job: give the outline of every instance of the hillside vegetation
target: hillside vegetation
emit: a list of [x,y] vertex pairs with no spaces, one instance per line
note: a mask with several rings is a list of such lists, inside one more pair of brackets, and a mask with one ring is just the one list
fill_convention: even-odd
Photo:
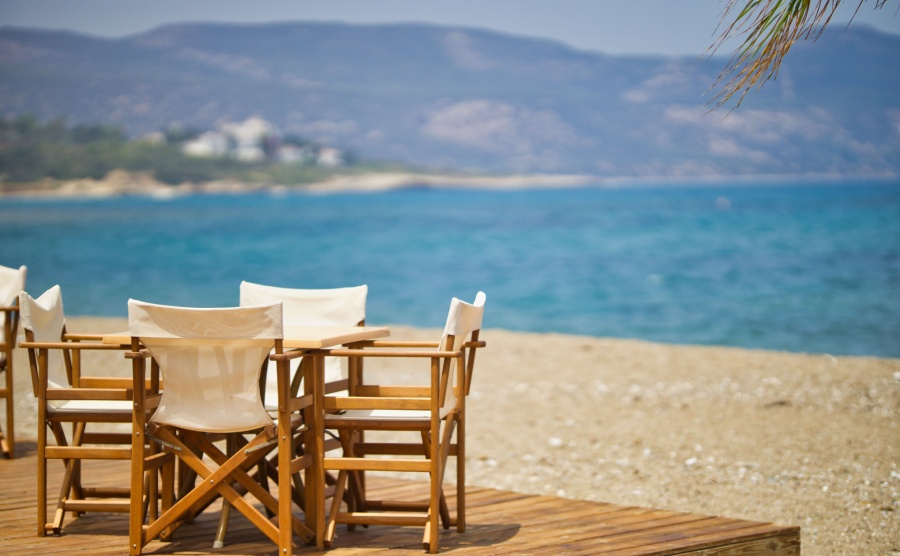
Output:
[[24,184],[48,179],[61,181],[84,179],[102,179],[114,170],[148,173],[158,181],[166,184],[199,183],[221,180],[230,180],[248,183],[271,183],[294,185],[320,181],[333,175],[390,168],[386,165],[354,163],[351,158],[349,165],[339,168],[329,168],[310,163],[280,163],[268,160],[247,162],[225,157],[215,158],[194,157],[183,154],[183,144],[192,134],[176,133],[158,134],[152,139],[131,139],[120,126],[96,124],[69,125],[59,117],[43,123],[31,114],[9,119],[0,119],[0,183]]

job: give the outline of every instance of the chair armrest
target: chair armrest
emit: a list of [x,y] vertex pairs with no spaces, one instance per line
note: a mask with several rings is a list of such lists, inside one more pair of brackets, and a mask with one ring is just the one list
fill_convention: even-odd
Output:
[[83,343],[79,342],[31,342],[25,341],[18,344],[20,348],[33,349],[54,349],[77,350],[122,350],[127,348],[120,345]]
[[287,361],[299,358],[309,353],[309,350],[304,350],[299,349],[295,350],[292,350],[279,354],[274,353],[269,355],[269,359],[273,361]]
[[378,349],[329,349],[325,350],[311,350],[309,354],[314,355],[318,355],[344,357],[400,357],[423,358],[445,358],[460,357],[463,353],[460,351],[410,351]]
[[14,312],[19,311],[19,307],[17,306],[0,306],[0,312]]
[[81,376],[78,388],[87,389],[131,389],[133,386],[133,379],[129,377],[113,377]]
[[[126,377],[89,376],[87,377],[81,377],[79,386],[73,389],[100,389],[107,390],[111,389],[120,390],[132,390],[134,382],[132,377]],[[152,382],[152,378],[145,379],[145,389],[149,391],[153,387]],[[163,384],[160,379],[160,389]]]
[[[366,347],[374,347],[381,348],[385,347],[400,348],[436,348],[439,346],[439,342],[431,341],[413,341],[391,340],[372,340],[364,343],[362,345]],[[352,344],[355,346],[360,344]]]
[[47,388],[45,394],[47,400],[58,400],[63,401],[68,400],[99,401],[103,400],[108,401],[125,401],[133,399],[130,389],[133,385],[129,385],[128,388],[118,387],[109,388],[107,387],[81,387],[53,388]]
[[83,340],[90,341],[102,341],[104,334],[73,333],[67,333],[62,337],[68,341],[79,341]]
[[[137,352],[132,351],[128,351],[124,354],[125,358],[130,359],[145,359],[151,356],[149,349],[142,349]],[[114,346],[117,348],[120,346]]]
[[[369,341],[357,342],[350,345],[354,347],[367,347],[382,348],[386,347],[399,348],[435,348],[439,346],[439,342],[429,341],[403,341],[381,340],[367,340]],[[482,340],[477,341],[468,341],[461,347],[470,348],[479,348],[486,347],[486,342]]]

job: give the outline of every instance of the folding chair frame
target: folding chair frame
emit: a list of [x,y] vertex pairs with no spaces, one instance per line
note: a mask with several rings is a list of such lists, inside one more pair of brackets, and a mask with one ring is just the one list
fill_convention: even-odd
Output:
[[[159,471],[162,478],[161,513],[144,525],[139,498],[132,496],[129,541],[129,554],[140,555],[144,546],[155,538],[169,541],[178,527],[201,511],[217,496],[222,496],[230,506],[237,509],[278,546],[280,555],[291,555],[295,547],[292,534],[296,534],[309,543],[315,536],[312,530],[292,513],[292,488],[290,476],[311,465],[310,458],[295,460],[293,456],[293,436],[301,420],[294,413],[307,407],[311,400],[291,399],[288,392],[279,390],[279,423],[263,427],[252,439],[230,455],[224,453],[210,441],[204,433],[151,423],[145,427],[144,423],[159,404],[160,396],[136,396],[132,424],[132,494],[145,480],[145,474]],[[275,498],[248,472],[277,447],[279,463],[279,498]],[[202,479],[196,487],[176,500],[174,495],[176,458]],[[125,356],[133,360],[133,378],[135,385],[145,381],[147,359],[152,359],[149,350],[142,349],[137,338],[132,338],[131,351]],[[288,361],[303,354],[295,352],[282,354],[281,340],[275,340],[276,350],[272,358],[278,361],[279,385],[288,383]],[[245,491],[252,494],[274,518],[267,517],[243,497]],[[215,469],[203,461],[203,455],[216,464]],[[145,453],[144,444],[158,447]],[[198,448],[202,455],[197,455],[192,448]]]
[[[72,512],[74,517],[88,511],[129,513],[130,488],[100,488],[84,486],[82,479],[81,460],[131,460],[131,437],[126,433],[93,433],[86,430],[89,424],[131,422],[131,413],[105,411],[97,412],[86,409],[78,411],[55,409],[50,402],[63,400],[82,401],[132,400],[133,382],[126,378],[81,376],[81,352],[85,350],[124,350],[126,346],[108,345],[96,343],[102,337],[97,335],[66,334],[64,327],[61,342],[35,342],[32,331],[25,329],[26,341],[19,345],[28,350],[34,393],[38,400],[38,474],[37,535],[61,534],[66,511]],[[55,507],[53,519],[47,522],[47,460],[60,459],[66,468]],[[62,351],[71,388],[51,388],[49,384],[49,351],[54,349]],[[137,492],[145,509],[151,495],[149,485],[139,486]],[[67,438],[63,426],[66,422],[72,425],[71,439]],[[55,446],[48,445],[48,429],[56,442]],[[109,500],[122,497],[123,501]],[[145,388],[153,387],[145,383]]]
[[[339,431],[344,457],[323,459],[325,470],[338,471],[337,487],[325,531],[324,545],[331,547],[337,524],[380,524],[424,526],[423,549],[435,554],[439,549],[438,519],[446,530],[455,525],[459,533],[465,531],[465,399],[469,389],[476,348],[486,346],[478,338],[477,329],[460,351],[419,351],[426,347],[440,347],[436,342],[367,342],[364,349],[327,350],[328,355],[349,357],[426,358],[430,360],[430,383],[428,387],[351,384],[351,397],[325,397],[325,427]],[[364,471],[420,472],[430,474],[429,503],[416,503],[367,499],[365,492]],[[327,413],[367,409],[393,409],[427,411],[428,416],[422,419],[358,419],[337,415],[329,418]],[[375,430],[421,432],[421,443],[373,443],[363,441],[362,432]],[[457,457],[457,516],[450,513],[443,490],[443,479],[448,458],[452,455]],[[451,384],[450,362],[455,362],[457,405],[441,418],[440,412]],[[342,512],[340,502],[347,488],[352,490],[357,508]],[[403,458],[385,459],[367,458],[366,455],[389,455]],[[453,345],[454,336],[448,336],[443,345]],[[455,431],[458,439],[452,442]]]
[[12,460],[15,456],[15,430],[14,425],[15,417],[14,394],[13,354],[19,325],[19,313],[18,302],[16,299],[13,305],[0,307],[0,312],[5,314],[0,342],[0,355],[4,356],[0,368],[0,372],[5,372],[5,383],[0,389],[0,399],[5,399],[6,419],[6,425],[5,432],[0,426],[0,450],[5,458]]

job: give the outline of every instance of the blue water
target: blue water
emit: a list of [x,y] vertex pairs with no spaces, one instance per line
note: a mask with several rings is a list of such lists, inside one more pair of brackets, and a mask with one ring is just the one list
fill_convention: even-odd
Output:
[[404,190],[374,194],[198,196],[163,201],[144,198],[85,200],[0,200],[0,265],[29,267],[27,290],[35,296],[57,282],[62,286],[67,314],[125,316],[128,297],[166,304],[210,306],[237,305],[240,280],[308,288],[369,284],[368,322],[441,327],[452,295],[471,300],[480,288],[489,294],[484,327],[632,338],[684,344],[709,344],[808,352],[900,356],[900,182],[761,186],[671,186],[600,189],[501,191]]

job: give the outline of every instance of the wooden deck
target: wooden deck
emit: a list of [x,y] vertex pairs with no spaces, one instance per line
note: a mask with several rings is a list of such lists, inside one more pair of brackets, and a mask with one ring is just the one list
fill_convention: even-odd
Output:
[[[728,518],[532,495],[473,487],[468,490],[468,527],[464,535],[452,530],[441,532],[441,554],[580,554],[629,556],[696,555],[712,556],[764,554],[769,556],[800,555],[800,528]],[[68,554],[127,555],[127,517],[123,514],[89,514],[76,518],[67,517],[63,536],[36,537],[36,491],[34,443],[19,442],[16,460],[0,460],[0,553],[7,555]],[[173,543],[153,542],[145,548],[145,554],[209,554],[274,555],[277,548],[237,512],[233,513],[225,549],[211,549],[218,517],[214,506],[193,523],[180,528]],[[421,528],[372,527],[351,532],[340,529],[330,556],[382,554],[421,554]],[[91,462],[92,478],[99,471],[104,480],[91,483],[99,486],[127,482],[128,468],[121,462]],[[386,491],[420,492],[427,499],[427,486],[423,483],[383,479],[371,484]],[[51,487],[60,481],[63,467],[57,462],[51,462]],[[302,547],[299,554],[316,554],[315,547]]]

